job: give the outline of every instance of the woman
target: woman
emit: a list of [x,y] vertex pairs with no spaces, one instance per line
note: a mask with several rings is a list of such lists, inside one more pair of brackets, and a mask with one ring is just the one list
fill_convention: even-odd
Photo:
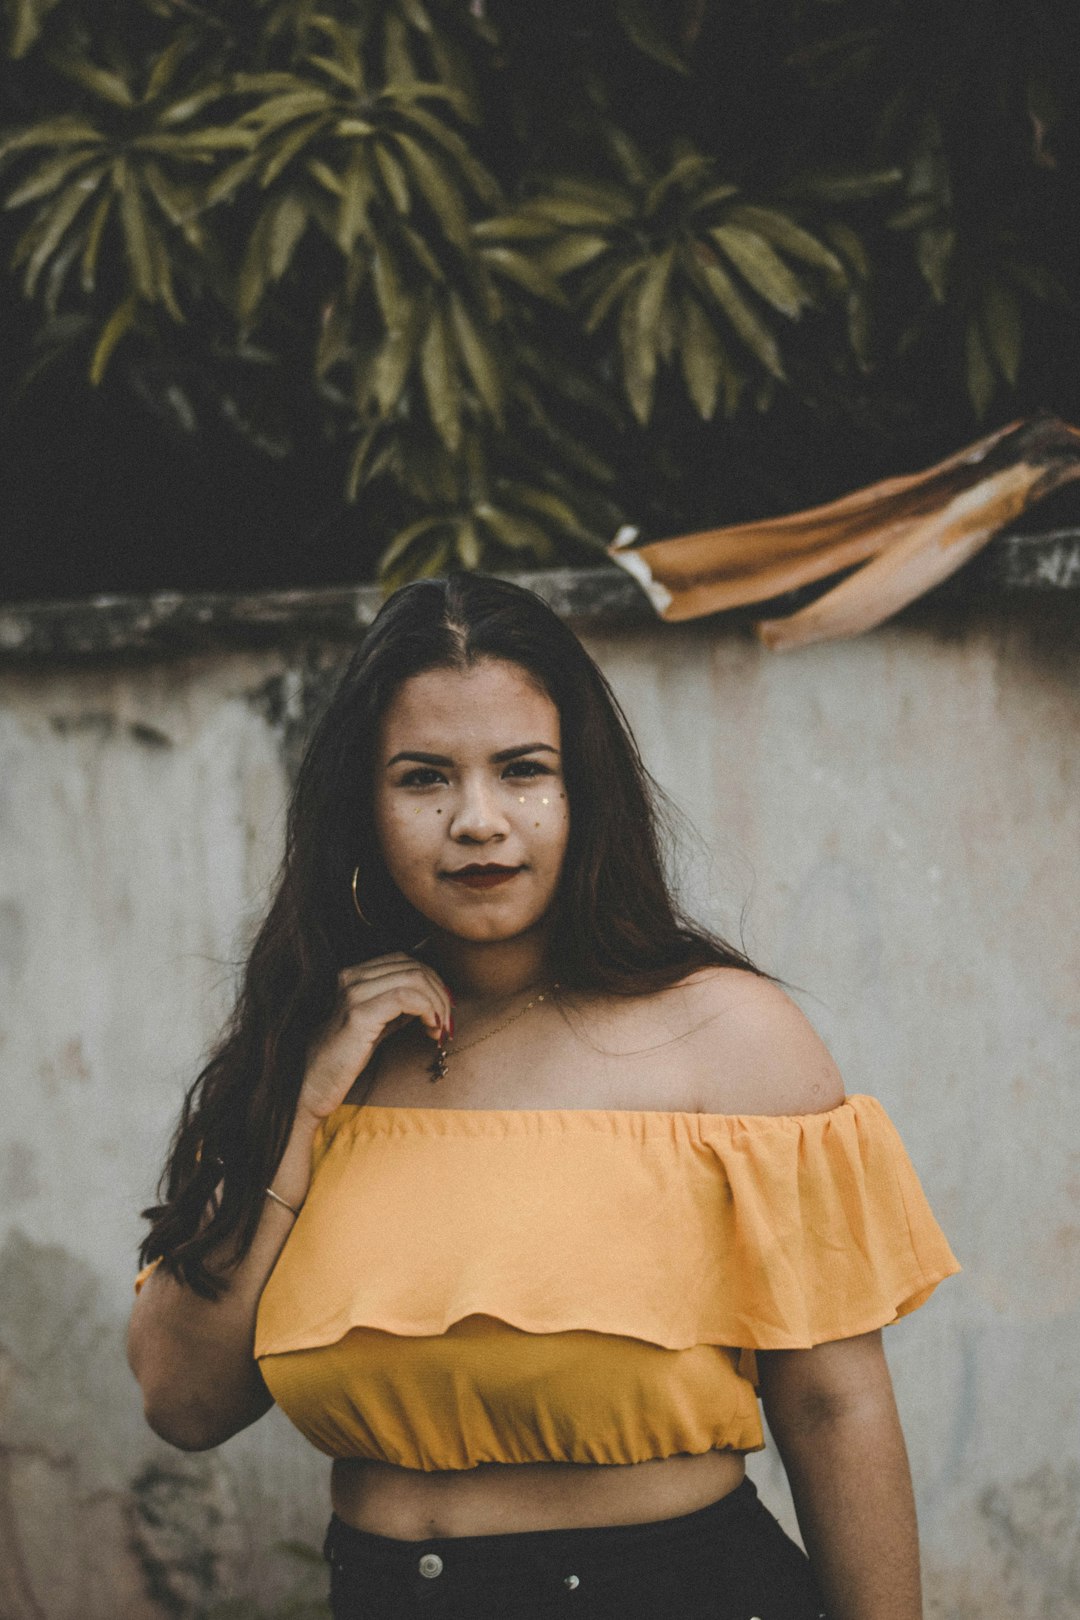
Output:
[[[334,1617],[678,1616],[680,1620],[913,1620],[920,1612],[917,1540],[909,1468],[878,1331],[957,1268],[893,1128],[873,1098],[846,1098],[834,1062],[802,1014],[769,974],[677,913],[665,886],[649,780],[613,695],[573,634],[529,591],[468,574],[406,586],[384,605],[315,732],[296,781],[277,893],[252,950],[230,1028],[187,1096],[143,1253],[128,1350],[152,1429],[184,1450],[216,1446],[278,1404],[333,1462],[327,1543]],[[791,1483],[809,1561],[757,1499],[743,1456],[763,1444],[756,1385]]]

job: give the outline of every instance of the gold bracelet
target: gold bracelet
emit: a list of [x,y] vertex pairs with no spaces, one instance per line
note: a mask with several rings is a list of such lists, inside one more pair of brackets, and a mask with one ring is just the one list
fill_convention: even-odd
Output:
[[272,1199],[283,1207],[291,1212],[295,1217],[299,1215],[300,1210],[290,1204],[278,1195],[270,1186],[265,1188],[265,1193]]

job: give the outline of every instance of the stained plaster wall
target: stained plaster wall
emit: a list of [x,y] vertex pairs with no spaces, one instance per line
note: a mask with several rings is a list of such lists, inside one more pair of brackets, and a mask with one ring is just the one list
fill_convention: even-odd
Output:
[[[931,1620],[1065,1620],[1080,1615],[1080,1019],[1080,752],[1075,596],[1061,595],[944,614],[927,607],[862,638],[777,657],[736,625],[577,627],[625,704],[649,766],[691,820],[679,880],[696,909],[788,981],[840,1064],[850,1090],[876,1093],[894,1117],[965,1272],[885,1335],[918,1489]],[[177,1453],[148,1431],[122,1349],[138,1238],[181,1095],[228,1006],[233,968],[262,909],[278,856],[290,768],[348,646],[328,643],[147,661],[0,669],[0,1520],[0,1620],[140,1620],[201,1616],[212,1599],[247,1593],[267,1604],[306,1573],[274,1545],[288,1537],[318,1548],[329,1515],[328,1464],[275,1412],[212,1453]],[[794,1530],[781,1470],[771,1449],[751,1462],[760,1490]]]

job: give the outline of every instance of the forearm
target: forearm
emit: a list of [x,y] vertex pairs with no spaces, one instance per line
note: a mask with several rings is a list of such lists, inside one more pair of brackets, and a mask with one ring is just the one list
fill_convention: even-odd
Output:
[[824,1600],[828,1620],[921,1620],[922,1608],[915,1504],[905,1443],[890,1386],[835,1412],[788,1417],[770,1413],[770,1424],[788,1476],[802,1533]]
[[[216,1301],[203,1298],[159,1268],[147,1280],[134,1306],[128,1336],[128,1360],[143,1392],[146,1420],[162,1437],[185,1449],[200,1449],[218,1443],[260,1415],[270,1403],[253,1356],[256,1314],[262,1291],[294,1223],[294,1215],[267,1197],[252,1244],[242,1261],[227,1274],[224,1291]],[[274,1190],[297,1209],[307,1193],[315,1123],[304,1116],[295,1122],[284,1154],[273,1177]],[[211,1255],[211,1265],[220,1266],[225,1254]]]

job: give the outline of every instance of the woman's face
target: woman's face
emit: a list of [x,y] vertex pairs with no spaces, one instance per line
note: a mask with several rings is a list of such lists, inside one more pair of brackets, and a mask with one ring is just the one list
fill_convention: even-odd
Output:
[[[406,899],[440,929],[453,936],[477,942],[511,939],[539,923],[553,902],[566,850],[569,820],[562,769],[560,722],[556,706],[519,664],[487,658],[463,673],[441,667],[409,678],[398,689],[383,718],[377,758],[374,803],[376,827],[388,871]],[[491,868],[470,882],[467,869]]]

